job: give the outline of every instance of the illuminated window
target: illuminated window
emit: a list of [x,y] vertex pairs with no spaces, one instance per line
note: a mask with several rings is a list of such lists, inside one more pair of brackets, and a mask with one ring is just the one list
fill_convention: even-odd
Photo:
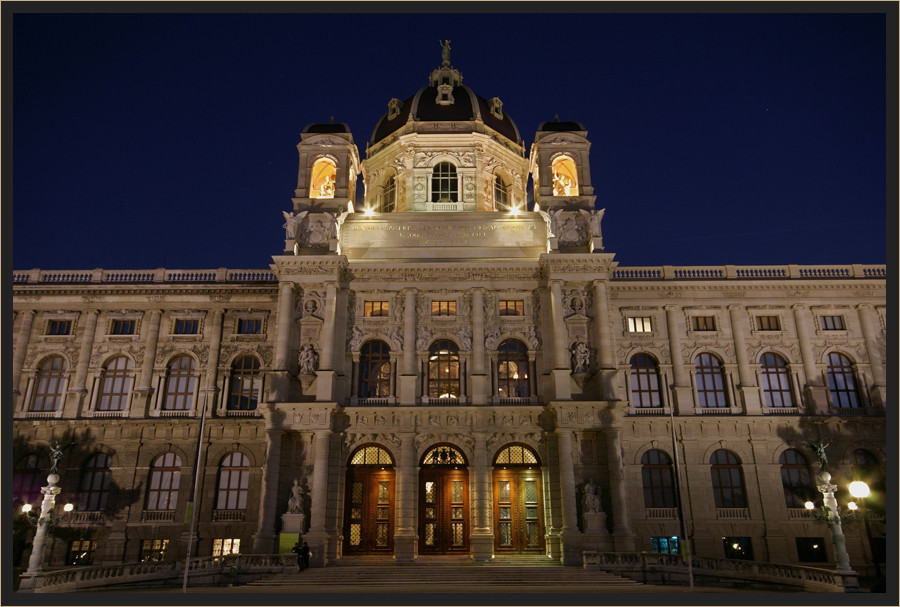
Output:
[[494,186],[495,209],[500,210],[505,210],[509,208],[509,190],[508,186],[500,175],[495,175]]
[[628,327],[628,332],[639,333],[648,332],[652,332],[650,317],[627,317]]
[[335,194],[336,170],[336,166],[334,162],[327,158],[321,158],[314,163],[312,169],[310,198],[323,199],[334,198]]
[[764,331],[776,331],[781,330],[780,324],[780,320],[778,316],[757,316],[756,319],[757,330]]
[[64,381],[66,370],[66,362],[61,356],[52,356],[44,361],[40,366],[36,377],[33,396],[28,411],[41,412],[48,412],[57,411],[62,404]]
[[381,212],[393,212],[396,207],[396,197],[397,193],[396,182],[396,176],[392,176],[387,179],[383,189],[382,196]]
[[429,351],[427,383],[427,393],[430,398],[458,398],[460,394],[460,363],[458,349],[455,344],[447,340],[441,340],[433,344]]
[[199,320],[193,319],[194,320],[186,319],[178,319],[175,323],[175,334],[197,334],[199,327]]
[[666,537],[651,537],[651,552],[663,554],[680,554],[679,539],[677,536],[668,536]]
[[228,405],[228,410],[256,410],[261,383],[260,362],[253,356],[247,355],[236,360],[232,366]]
[[518,340],[507,340],[498,345],[498,363],[497,372],[498,394],[501,397],[522,398],[531,396],[528,378],[529,361],[527,346]]
[[441,202],[445,203],[458,201],[458,182],[456,168],[454,165],[448,162],[442,162],[434,167],[431,180],[432,192],[432,202]]
[[432,301],[431,306],[431,316],[456,316],[456,301]]
[[237,325],[237,334],[260,334],[262,327],[262,319],[239,319]]
[[110,334],[115,335],[133,335],[135,331],[136,320],[113,320],[111,326]]
[[524,300],[499,300],[499,316],[524,316]]
[[781,454],[780,458],[782,483],[786,506],[788,508],[804,508],[805,502],[815,500],[816,492],[814,487],[808,461],[802,453],[793,449],[788,449]]
[[72,320],[50,320],[47,325],[46,335],[71,335]]
[[149,484],[146,503],[146,511],[166,511],[175,510],[177,506],[181,468],[181,459],[175,454],[170,452],[157,456],[151,465]]
[[658,366],[653,358],[646,354],[636,354],[630,359],[631,369],[630,379],[631,389],[631,406],[640,408],[649,407],[662,407]]
[[725,554],[725,558],[732,559],[753,560],[753,553],[751,539],[750,537],[722,537]]
[[827,356],[827,377],[833,405],[838,408],[857,408],[861,406],[857,385],[857,381],[851,360],[839,353],[833,352]]
[[676,505],[673,473],[671,460],[665,452],[653,449],[644,454],[641,461],[642,469],[642,478],[645,508],[672,508]]
[[798,561],[805,563],[808,562],[817,562],[824,563],[828,561],[825,545],[824,538],[820,537],[797,537],[795,540],[798,556]]
[[766,407],[794,407],[790,376],[787,363],[782,357],[772,353],[764,353],[760,359],[760,382],[764,397]]
[[194,359],[186,354],[174,359],[168,366],[165,388],[165,393],[162,410],[191,410],[195,386]]
[[389,346],[382,341],[370,341],[364,345],[360,352],[358,397],[364,399],[390,396],[391,371],[390,352]]
[[456,448],[448,446],[438,446],[427,452],[423,458],[422,465],[466,465],[465,457]]
[[82,473],[77,507],[77,511],[101,511],[106,509],[111,481],[111,459],[107,454],[99,453],[94,455],[86,462]]
[[233,554],[240,554],[240,538],[224,538],[222,539],[213,539],[213,546],[212,557],[218,557]]
[[708,353],[704,353],[697,356],[695,360],[695,366],[696,388],[699,406],[705,408],[721,408],[728,407],[725,388],[725,374],[721,363],[718,358]]
[[364,316],[369,317],[384,317],[389,316],[389,301],[364,301]]
[[821,316],[821,329],[827,331],[833,331],[844,330],[845,328],[842,315],[834,315],[830,316]]
[[246,510],[249,490],[249,479],[250,463],[248,458],[240,452],[234,452],[227,455],[222,459],[219,469],[219,480],[216,506],[216,510]]
[[147,540],[143,540],[141,545],[140,562],[155,562],[164,560],[169,541],[168,539],[149,539]]
[[101,380],[97,403],[97,411],[122,411],[126,409],[130,393],[132,378],[132,363],[127,357],[119,356],[108,362],[101,375]]
[[527,466],[540,464],[537,454],[527,446],[519,444],[514,444],[506,447],[499,451],[494,460],[494,465],[520,465]]
[[695,331],[715,331],[716,329],[715,316],[694,316],[692,319],[692,329]]
[[573,160],[567,156],[560,156],[552,162],[551,167],[553,190],[553,196],[578,196],[578,182],[576,166]]
[[66,559],[66,564],[76,566],[92,565],[97,546],[97,541],[93,540],[74,540],[69,543]]
[[359,449],[353,454],[350,461],[350,465],[393,465],[393,460],[390,454],[383,448],[376,446],[366,446]]
[[721,449],[714,452],[710,459],[712,485],[716,508],[746,508],[747,504],[745,495],[744,480],[740,460],[730,451]]

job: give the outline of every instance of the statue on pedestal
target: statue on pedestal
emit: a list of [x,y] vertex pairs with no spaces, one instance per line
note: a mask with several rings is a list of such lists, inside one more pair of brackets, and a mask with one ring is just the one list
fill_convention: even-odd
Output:
[[602,511],[600,497],[596,494],[599,488],[594,485],[591,480],[588,480],[583,489],[582,506],[582,510],[584,514],[593,513],[598,513]]

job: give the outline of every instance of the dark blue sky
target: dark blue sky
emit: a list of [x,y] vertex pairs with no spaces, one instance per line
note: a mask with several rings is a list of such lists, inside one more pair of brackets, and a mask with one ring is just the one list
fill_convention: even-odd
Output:
[[390,98],[411,96],[440,62],[439,39],[452,39],[452,62],[469,86],[485,98],[500,97],[530,149],[538,123],[553,119],[582,121],[591,141],[592,178],[603,217],[604,244],[622,266],[665,265],[886,263],[885,16],[878,14],[221,14],[13,15],[13,265],[15,269],[254,268],[266,267],[283,246],[282,210],[289,210],[297,173],[296,144],[305,125],[330,119],[349,124],[361,154]]

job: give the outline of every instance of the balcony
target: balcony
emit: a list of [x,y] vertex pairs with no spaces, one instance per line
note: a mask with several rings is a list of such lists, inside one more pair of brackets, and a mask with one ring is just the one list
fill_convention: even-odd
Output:
[[750,518],[749,513],[749,508],[716,508],[717,519],[722,520],[746,520]]
[[676,508],[645,508],[645,515],[647,519],[666,520],[675,520],[677,517],[677,512]]

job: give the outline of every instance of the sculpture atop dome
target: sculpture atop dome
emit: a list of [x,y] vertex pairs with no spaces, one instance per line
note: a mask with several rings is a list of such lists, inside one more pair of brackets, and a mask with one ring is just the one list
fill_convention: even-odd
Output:
[[450,44],[451,40],[446,40],[441,44],[442,48],[442,57],[443,65],[448,66],[450,65],[450,51],[451,49]]

